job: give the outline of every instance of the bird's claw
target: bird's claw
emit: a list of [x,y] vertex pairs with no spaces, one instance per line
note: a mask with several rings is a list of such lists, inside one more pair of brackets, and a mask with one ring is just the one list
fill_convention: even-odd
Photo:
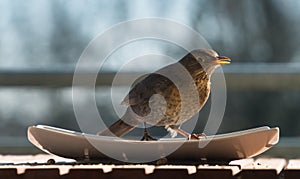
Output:
[[200,133],[202,134],[190,134],[188,138],[188,140],[199,140],[204,138],[205,140],[206,136],[204,133]]
[[144,134],[142,138],[141,137],[141,141],[156,141],[158,140],[149,135],[148,131],[145,129],[144,132]]

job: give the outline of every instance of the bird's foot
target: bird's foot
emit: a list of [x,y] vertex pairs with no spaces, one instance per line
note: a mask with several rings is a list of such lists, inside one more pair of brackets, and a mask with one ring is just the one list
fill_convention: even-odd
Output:
[[141,137],[141,141],[156,141],[158,140],[149,135],[148,131],[145,129],[144,132],[144,134],[142,138]]
[[191,134],[188,136],[188,140],[196,140],[205,139],[206,137],[207,136],[203,133],[199,134],[193,134],[195,133]]
[[199,140],[204,138],[205,140],[206,136],[204,133],[198,134],[193,133],[191,134],[179,128],[175,128],[174,130],[175,130],[182,135],[186,137],[187,137],[188,140]]

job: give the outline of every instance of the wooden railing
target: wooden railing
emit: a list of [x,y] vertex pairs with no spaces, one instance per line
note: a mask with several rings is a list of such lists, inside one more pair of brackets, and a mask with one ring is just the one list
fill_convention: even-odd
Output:
[[[246,90],[244,89],[253,90],[300,90],[300,63],[291,63],[285,64],[271,63],[273,64],[265,63],[259,63],[257,64],[232,64],[224,67],[223,70],[225,75],[227,87],[228,90]],[[44,70],[0,70],[0,86],[20,87],[20,86],[43,87],[53,87],[57,88],[62,87],[68,87],[72,85],[74,69],[50,69]],[[115,72],[108,72],[100,72],[101,79],[96,81],[95,85],[98,86],[111,85]],[[121,73],[122,82],[115,85],[125,85],[129,84],[129,80],[136,76],[138,73],[133,72]],[[81,79],[87,78],[95,72],[85,71],[80,73],[79,74]]]

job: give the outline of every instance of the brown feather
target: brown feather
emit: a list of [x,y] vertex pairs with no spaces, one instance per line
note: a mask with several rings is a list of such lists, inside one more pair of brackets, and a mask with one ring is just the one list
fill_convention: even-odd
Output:
[[[157,126],[178,126],[185,122],[198,112],[199,112],[206,102],[209,96],[210,90],[210,77],[217,65],[212,61],[217,58],[217,53],[211,50],[206,50],[198,49],[200,50],[195,50],[189,53],[176,63],[167,66],[149,75],[136,83],[121,103],[129,106],[124,116],[106,130],[100,133],[102,135],[110,135],[113,133],[117,136],[121,136],[126,134],[138,125],[145,122]],[[192,81],[187,80],[186,76],[183,74],[178,65],[184,68],[188,72],[190,77],[192,77]],[[195,85],[198,93],[199,100],[194,96],[191,95],[191,90]],[[174,77],[180,83],[176,86],[173,82]],[[164,100],[160,98],[153,98],[154,95],[160,95]],[[182,99],[187,102],[187,104],[182,103]],[[183,112],[181,104],[185,105]],[[184,91],[179,92],[178,88]],[[169,79],[170,75],[173,79]]]

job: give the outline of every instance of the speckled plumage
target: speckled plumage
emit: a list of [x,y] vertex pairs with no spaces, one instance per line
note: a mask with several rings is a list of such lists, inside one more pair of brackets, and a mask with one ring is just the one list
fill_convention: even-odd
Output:
[[[208,98],[210,93],[210,77],[216,67],[220,65],[216,61],[218,56],[217,53],[212,50],[207,50],[199,49],[189,53],[176,63],[167,66],[149,75],[135,85],[124,99],[121,104],[129,106],[124,116],[106,130],[99,133],[101,135],[111,135],[112,133],[117,136],[121,136],[127,133],[135,127],[144,122],[157,126],[172,126],[176,127],[185,122],[201,110]],[[194,89],[196,93],[190,93]],[[199,96],[193,96],[192,94],[195,94]]]

